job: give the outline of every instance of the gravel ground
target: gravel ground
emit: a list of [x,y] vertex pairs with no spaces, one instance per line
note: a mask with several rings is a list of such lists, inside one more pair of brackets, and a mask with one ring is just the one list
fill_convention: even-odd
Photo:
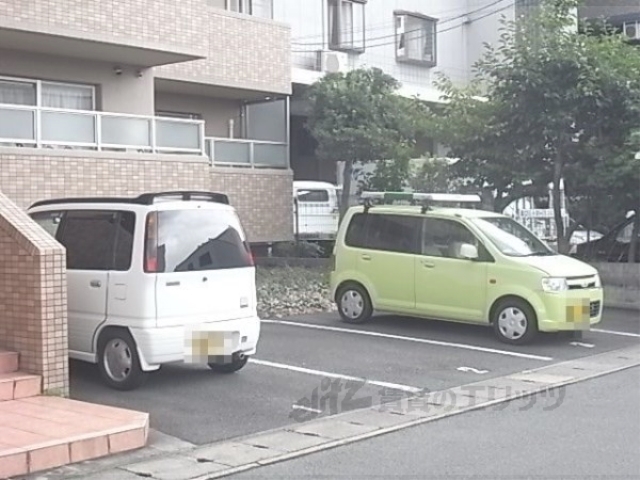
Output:
[[335,311],[335,307],[329,296],[329,272],[322,269],[298,267],[257,267],[257,280],[258,313],[261,318],[279,318],[296,315],[329,312]]

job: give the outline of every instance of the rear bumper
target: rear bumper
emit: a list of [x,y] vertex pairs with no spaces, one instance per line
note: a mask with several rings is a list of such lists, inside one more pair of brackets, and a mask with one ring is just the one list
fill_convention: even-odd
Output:
[[131,334],[136,342],[144,370],[156,370],[161,364],[179,362],[184,362],[187,357],[186,341],[190,330],[197,330],[229,333],[237,337],[238,341],[233,353],[243,353],[248,356],[256,353],[260,332],[260,320],[257,316],[240,319],[204,323],[196,325],[141,329],[131,328]]

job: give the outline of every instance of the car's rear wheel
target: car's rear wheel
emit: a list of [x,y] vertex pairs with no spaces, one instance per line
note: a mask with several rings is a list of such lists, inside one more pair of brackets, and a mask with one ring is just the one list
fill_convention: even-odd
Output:
[[339,314],[344,322],[354,324],[360,324],[366,322],[371,318],[373,311],[372,304],[369,296],[365,289],[359,285],[350,283],[340,288],[336,299]]
[[537,336],[538,332],[537,320],[534,310],[525,302],[517,298],[512,298],[501,301],[494,310],[492,321],[495,333],[499,340],[503,342],[514,345],[521,345],[529,343]]
[[135,342],[129,332],[125,329],[109,329],[101,334],[98,344],[98,366],[104,383],[113,389],[126,391],[135,389],[139,387],[146,381],[148,374],[142,370]]
[[214,372],[228,374],[236,372],[240,370],[245,367],[248,362],[248,356],[244,355],[235,355],[230,363],[208,363],[209,368]]

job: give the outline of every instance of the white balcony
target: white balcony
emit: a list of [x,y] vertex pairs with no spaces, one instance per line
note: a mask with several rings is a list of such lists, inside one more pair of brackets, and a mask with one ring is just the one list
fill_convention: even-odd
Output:
[[241,139],[206,137],[206,152],[210,159],[213,166],[245,167],[246,168],[280,168],[284,169],[289,168],[289,148],[287,142],[279,142]]
[[0,146],[47,148],[66,148],[102,151],[131,151],[143,153],[191,154],[205,155],[204,121],[159,117],[121,114],[93,111],[69,110],[16,105],[0,104]]

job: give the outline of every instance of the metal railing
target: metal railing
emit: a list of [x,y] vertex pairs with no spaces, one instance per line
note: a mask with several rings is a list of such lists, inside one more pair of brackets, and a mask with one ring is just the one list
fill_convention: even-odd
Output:
[[254,168],[288,168],[289,164],[289,147],[287,143],[255,140],[224,138],[208,137],[205,140],[205,150],[211,161],[212,165]]
[[176,153],[205,155],[204,121],[198,120],[124,114],[95,111],[72,110],[15,105],[0,104],[0,144],[20,146],[72,148],[102,151],[123,151],[132,150],[145,153]]

